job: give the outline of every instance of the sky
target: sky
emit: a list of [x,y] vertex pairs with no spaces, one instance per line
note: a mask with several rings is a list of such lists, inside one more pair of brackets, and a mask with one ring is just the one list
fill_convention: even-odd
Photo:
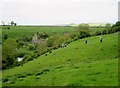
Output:
[[48,25],[55,24],[53,25],[60,24],[65,24],[76,23],[74,24],[83,23],[115,23],[118,19],[118,1],[120,0],[0,0],[0,21],[3,21],[7,23],[11,21],[13,21],[17,23],[19,25]]

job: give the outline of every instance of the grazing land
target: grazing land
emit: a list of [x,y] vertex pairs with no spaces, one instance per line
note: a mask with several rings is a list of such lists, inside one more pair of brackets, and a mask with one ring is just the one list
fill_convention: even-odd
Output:
[[[3,35],[7,34],[9,38],[10,37],[15,38],[20,38],[25,35],[28,36],[32,35],[37,32],[45,32],[51,35],[51,34],[56,33],[62,35],[65,33],[63,32],[75,32],[77,29],[77,27],[66,26],[62,27],[61,25],[61,27],[57,26],[10,26],[9,28],[11,29],[7,29],[7,28],[6,26],[4,30],[2,30]],[[92,34],[96,32],[97,31],[101,31],[105,29],[103,26],[103,28],[101,27],[96,28],[95,26],[95,28],[93,27],[90,28],[90,33]]]
[[[118,33],[115,33],[111,34],[103,35],[103,41],[101,44],[99,41],[99,37],[101,36],[86,37],[88,38],[79,39],[67,45],[67,47],[63,48],[59,48],[57,49],[42,55],[33,60],[26,63],[21,66],[14,67],[9,69],[3,70],[3,81],[2,85],[5,86],[117,86],[118,84]],[[24,33],[26,32],[21,32],[22,28],[21,30],[13,31],[15,29],[11,29],[9,30],[7,29],[2,32],[4,33],[9,33],[11,37],[17,36],[18,38],[21,34],[19,33]],[[29,29],[27,30],[28,29],[22,30],[27,32],[28,34],[36,30],[31,29],[30,30],[29,27],[24,27]],[[58,31],[55,27],[56,32],[65,32],[62,28]],[[70,27],[69,31],[74,31],[75,29]],[[85,44],[84,40],[87,39],[89,43]],[[48,31],[46,27],[45,27],[44,31]],[[18,34],[15,33],[18,32]],[[48,29],[51,30],[53,29]]]

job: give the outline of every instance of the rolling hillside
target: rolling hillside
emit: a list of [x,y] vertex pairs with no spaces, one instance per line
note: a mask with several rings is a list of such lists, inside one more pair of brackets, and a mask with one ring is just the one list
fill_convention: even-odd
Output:
[[81,39],[71,43],[64,48],[62,48],[55,50],[50,53],[45,54],[31,61],[30,61],[22,66],[16,67],[6,70],[3,71],[3,86],[117,86],[118,84],[118,33],[114,33],[114,34],[105,35],[101,36],[103,37],[103,41],[101,44],[99,41],[99,36],[98,36],[87,38],[88,42],[88,44],[85,44],[84,41],[86,39]]

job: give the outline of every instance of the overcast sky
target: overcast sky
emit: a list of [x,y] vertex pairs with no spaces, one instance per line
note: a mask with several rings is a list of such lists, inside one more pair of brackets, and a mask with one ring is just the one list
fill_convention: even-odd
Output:
[[0,0],[0,21],[4,21],[7,22],[12,20],[18,23],[19,24],[24,24],[28,25],[29,24],[33,25],[38,24],[36,25],[43,24],[62,24],[79,23],[104,23],[115,23],[118,19],[118,1],[120,0]]

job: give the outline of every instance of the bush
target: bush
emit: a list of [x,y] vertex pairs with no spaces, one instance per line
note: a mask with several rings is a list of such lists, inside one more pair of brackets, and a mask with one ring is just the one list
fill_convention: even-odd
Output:
[[120,31],[120,21],[116,22],[112,27],[110,31],[109,29],[109,33],[112,33]]
[[8,67],[9,67],[13,66],[16,61],[15,56],[17,45],[16,40],[11,38],[9,38],[4,42],[4,46],[2,48],[2,60],[4,60],[4,65]]
[[120,26],[116,27],[117,26],[113,27],[111,28],[113,29],[111,29],[113,33],[116,32],[120,31]]
[[78,37],[76,37],[75,36],[74,41],[78,40]]
[[70,39],[66,41],[66,44],[68,44],[72,42],[72,40]]
[[23,59],[24,64],[25,63],[32,60],[34,59],[29,55],[25,55]]
[[96,31],[95,33],[96,37],[97,35],[101,35],[102,33],[100,31]]
[[39,56],[38,53],[35,53],[31,55],[31,58],[37,58]]
[[53,45],[55,40],[58,39],[56,36],[52,36],[48,38],[47,41],[47,47],[52,47]]
[[15,57],[24,57],[24,55],[30,54],[25,50],[20,49],[16,52]]
[[103,30],[102,33],[103,34],[107,34],[108,33],[107,30]]
[[45,56],[49,55],[47,54],[46,52]]
[[115,33],[116,31],[116,29],[114,28],[112,28],[108,30],[108,34]]
[[45,53],[46,51],[47,53],[46,41],[42,41],[38,43],[37,44],[37,48],[36,46],[37,53],[41,55]]
[[30,45],[29,48],[29,50],[36,50],[36,47],[34,45]]
[[7,40],[8,36],[6,33],[3,38],[6,40]]
[[19,47],[24,47],[22,46],[27,45],[27,43],[21,40],[17,40],[18,46]]
[[10,29],[10,27],[7,27],[7,29]]
[[49,35],[47,33],[43,32],[41,33],[37,32],[38,38],[40,39],[41,38],[45,39],[49,37]]
[[8,78],[6,78],[2,80],[4,81],[2,82],[7,82],[8,80]]
[[85,31],[81,31],[79,32],[80,34],[79,38],[81,39],[87,37],[91,36],[90,35],[89,32]]
[[43,70],[42,72],[39,72],[34,75],[36,76],[44,74]]
[[22,38],[23,41],[26,42],[30,42],[32,40],[32,36],[28,36],[24,35]]

